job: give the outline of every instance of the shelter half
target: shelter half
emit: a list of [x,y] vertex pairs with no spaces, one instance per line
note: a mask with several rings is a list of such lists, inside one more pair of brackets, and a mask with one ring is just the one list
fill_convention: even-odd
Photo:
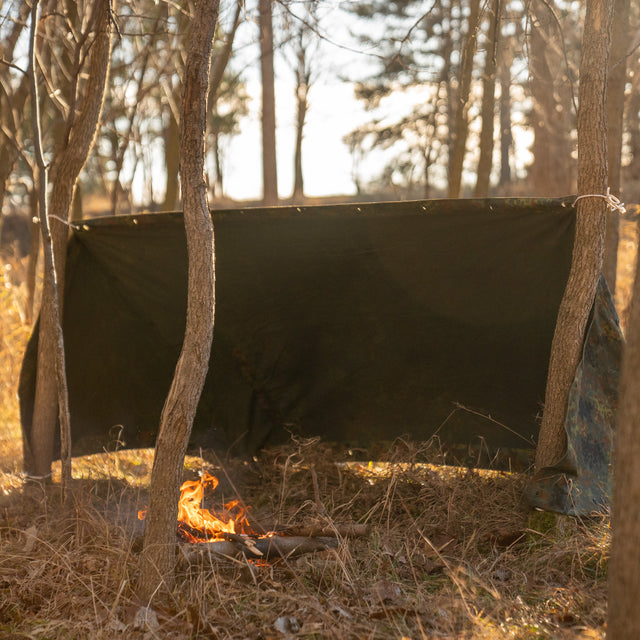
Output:
[[[558,309],[570,268],[576,216],[571,199],[486,199],[424,201],[213,211],[216,251],[216,318],[209,373],[189,444],[249,456],[263,446],[296,436],[316,436],[349,447],[373,448],[401,437],[424,441],[436,437],[453,451],[484,450],[487,463],[497,452],[534,451],[537,440],[551,345]],[[187,290],[187,254],[182,214],[170,213],[103,218],[85,221],[72,233],[68,247],[64,320],[74,455],[97,452],[121,442],[128,448],[152,446],[183,338]],[[567,417],[568,459],[530,494],[534,504],[567,512],[589,513],[606,502],[622,337],[610,295],[603,280],[598,290]],[[25,355],[20,385],[21,415],[26,443],[31,437],[38,331],[34,332]]]

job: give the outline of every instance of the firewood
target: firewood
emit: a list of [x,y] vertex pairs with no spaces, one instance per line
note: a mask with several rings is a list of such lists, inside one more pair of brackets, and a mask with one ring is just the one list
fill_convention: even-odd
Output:
[[234,536],[233,540],[220,540],[204,543],[186,543],[180,545],[183,558],[188,562],[193,562],[204,555],[211,554],[219,556],[235,557],[244,556],[251,559],[259,559],[266,560],[281,557],[292,557],[313,552],[336,548],[339,544],[336,537],[276,536],[257,538]]

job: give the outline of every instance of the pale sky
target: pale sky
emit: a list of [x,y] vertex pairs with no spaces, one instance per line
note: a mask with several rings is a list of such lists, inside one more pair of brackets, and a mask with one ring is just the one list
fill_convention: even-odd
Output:
[[[342,138],[367,118],[360,104],[353,98],[353,86],[336,81],[329,84],[318,83],[312,87],[309,97],[310,103],[303,143],[303,172],[306,196],[317,196],[355,193],[355,188],[351,177],[352,163],[348,149],[342,142]],[[225,190],[227,195],[238,200],[261,198],[262,191],[260,108],[260,84],[252,82],[247,87],[252,98],[250,115],[243,121],[240,134],[234,137],[224,150],[225,168]],[[280,197],[285,198],[290,196],[293,188],[293,172],[295,133],[295,103],[292,84],[280,79],[276,84],[278,186]]]

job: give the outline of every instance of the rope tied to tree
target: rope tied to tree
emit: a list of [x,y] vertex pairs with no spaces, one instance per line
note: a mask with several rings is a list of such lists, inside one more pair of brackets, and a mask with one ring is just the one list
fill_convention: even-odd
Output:
[[[81,226],[67,221],[60,217],[55,215],[49,214],[49,219],[54,219],[65,225],[70,228],[77,230],[81,229]],[[39,225],[40,221],[39,217],[33,217],[32,222]]]
[[606,194],[586,194],[578,196],[573,203],[573,207],[575,207],[578,201],[582,198],[594,197],[601,198],[605,199],[607,205],[610,211],[618,211],[622,215],[626,215],[626,209],[623,203],[617,197],[610,193],[610,187],[607,187]]

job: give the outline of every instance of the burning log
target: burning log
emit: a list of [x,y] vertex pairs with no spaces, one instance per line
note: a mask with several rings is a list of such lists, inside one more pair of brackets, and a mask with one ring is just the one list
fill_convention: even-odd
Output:
[[[368,532],[368,526],[359,524],[300,526],[277,526],[272,530],[259,534],[249,524],[246,510],[236,501],[225,504],[223,514],[201,507],[205,487],[216,488],[218,480],[206,472],[200,480],[184,482],[181,488],[177,528],[180,550],[185,561],[193,562],[204,555],[226,557],[241,557],[258,560],[297,556],[302,554],[337,548],[340,539],[365,536]],[[140,510],[138,518],[145,519],[146,511]]]
[[180,548],[185,561],[192,562],[204,554],[213,554],[229,557],[243,557],[265,560],[282,557],[293,557],[308,553],[338,548],[340,538],[361,537],[368,534],[368,526],[359,524],[335,525],[328,527],[312,527],[294,526],[279,528],[269,534],[260,536],[219,532],[215,541],[200,537],[196,531],[190,530],[182,522],[179,527],[179,535],[184,542]]

